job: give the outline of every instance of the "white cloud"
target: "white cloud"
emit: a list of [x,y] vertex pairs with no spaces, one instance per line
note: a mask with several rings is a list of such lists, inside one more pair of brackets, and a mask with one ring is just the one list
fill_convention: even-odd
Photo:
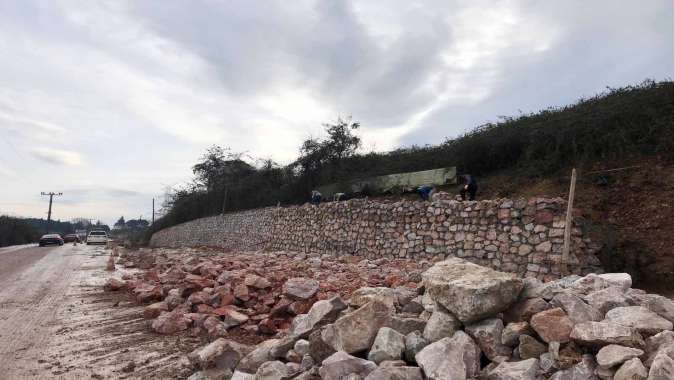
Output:
[[82,164],[82,157],[78,152],[57,149],[47,148],[33,148],[30,152],[34,157],[51,164],[59,165],[74,166],[78,166]]

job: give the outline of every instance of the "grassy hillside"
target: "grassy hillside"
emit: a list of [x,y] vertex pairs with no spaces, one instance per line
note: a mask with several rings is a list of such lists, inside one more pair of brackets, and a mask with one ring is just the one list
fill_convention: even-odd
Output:
[[[319,150],[306,148],[338,145],[344,141],[355,141],[348,133],[341,138],[324,142],[309,140],[302,145],[303,155],[293,164],[282,168],[270,162],[257,168],[244,163],[236,156],[229,160],[201,161],[195,168],[195,174],[203,174],[203,167],[221,167],[220,173],[230,174],[236,181],[225,181],[215,185],[197,181],[191,186],[174,193],[167,214],[152,226],[156,230],[196,218],[221,213],[225,205],[228,211],[272,205],[304,203],[313,187],[338,181],[457,165],[459,172],[476,174],[481,186],[479,198],[510,196],[567,196],[570,167],[579,169],[577,203],[597,239],[604,242],[603,262],[608,271],[627,270],[643,284],[674,284],[674,206],[671,199],[674,192],[674,82],[645,82],[639,85],[615,89],[564,107],[547,109],[533,114],[503,119],[499,122],[480,126],[469,133],[433,146],[402,148],[388,153],[350,154],[325,154],[316,159]],[[601,170],[637,166],[626,170],[594,173]]]
[[[530,179],[543,178],[571,165],[581,166],[588,163],[656,155],[669,162],[674,161],[674,82],[658,82],[647,81],[639,85],[609,90],[590,99],[581,99],[577,103],[563,107],[546,109],[537,113],[504,119],[497,123],[483,125],[464,135],[433,146],[403,148],[385,153],[353,154],[353,145],[334,154],[334,148],[349,143],[359,143],[349,133],[348,129],[338,138],[326,141],[307,140],[301,147],[302,155],[292,164],[281,167],[268,160],[257,168],[240,161],[240,155],[225,155],[215,160],[205,157],[195,167],[196,179],[194,183],[171,194],[165,216],[154,225],[155,230],[198,218],[221,213],[223,209],[230,211],[280,204],[304,203],[313,188],[334,182],[378,175],[429,169],[448,166],[457,166],[458,170],[482,177],[505,171],[511,175]],[[199,180],[205,171],[210,169],[216,178],[232,178],[214,183]],[[333,149],[327,153],[320,149],[329,147]]]
[[481,175],[486,175],[505,169],[516,170],[522,176],[544,176],[572,164],[642,155],[660,154],[672,160],[674,144],[674,82],[645,82],[640,85],[611,90],[589,99],[582,99],[572,105],[544,110],[534,114],[505,119],[498,123],[479,126],[469,133],[436,146],[405,148],[383,154],[372,154],[350,157],[347,164],[354,175],[361,176],[409,171],[448,166],[457,166],[460,171]]

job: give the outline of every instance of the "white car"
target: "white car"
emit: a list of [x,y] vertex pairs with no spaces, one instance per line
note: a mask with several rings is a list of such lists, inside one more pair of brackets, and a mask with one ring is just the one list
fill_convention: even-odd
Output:
[[93,244],[107,244],[108,240],[107,232],[103,231],[91,231],[88,235],[86,240],[86,244],[88,245]]

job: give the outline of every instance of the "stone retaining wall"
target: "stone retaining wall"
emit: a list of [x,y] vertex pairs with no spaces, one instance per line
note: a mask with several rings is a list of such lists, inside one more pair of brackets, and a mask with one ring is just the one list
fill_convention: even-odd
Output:
[[[437,200],[433,202],[405,201],[386,203],[363,200],[327,203],[317,206],[309,205],[281,208],[264,208],[199,219],[159,231],[152,236],[151,245],[173,247],[192,246],[211,246],[232,249],[254,249],[287,250],[338,255],[360,255],[371,259],[387,257],[436,260],[451,256],[460,257],[484,266],[529,277],[547,280],[560,277],[566,203],[563,199],[534,198],[514,200],[505,199],[470,202],[459,202],[451,200]],[[602,272],[595,253],[599,248],[588,239],[577,225],[572,231],[572,252],[568,268],[574,273]]]

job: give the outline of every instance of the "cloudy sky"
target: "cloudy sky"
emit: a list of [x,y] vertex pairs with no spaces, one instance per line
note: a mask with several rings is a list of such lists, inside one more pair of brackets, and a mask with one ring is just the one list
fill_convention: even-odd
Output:
[[82,1],[0,0],[0,213],[43,218],[48,200],[38,194],[42,191],[61,191],[65,194],[55,202],[54,217],[63,220],[75,217],[99,218],[111,224],[118,217],[149,217],[152,197],[161,197],[164,189],[190,179],[190,168],[209,145],[216,144],[286,164],[296,158],[301,140],[321,134],[321,123],[348,115],[361,122],[365,150],[387,150],[401,145],[435,144],[502,115],[511,115],[569,103],[611,87],[673,77],[674,61],[674,3],[670,1],[422,1],[252,0],[194,1]]

